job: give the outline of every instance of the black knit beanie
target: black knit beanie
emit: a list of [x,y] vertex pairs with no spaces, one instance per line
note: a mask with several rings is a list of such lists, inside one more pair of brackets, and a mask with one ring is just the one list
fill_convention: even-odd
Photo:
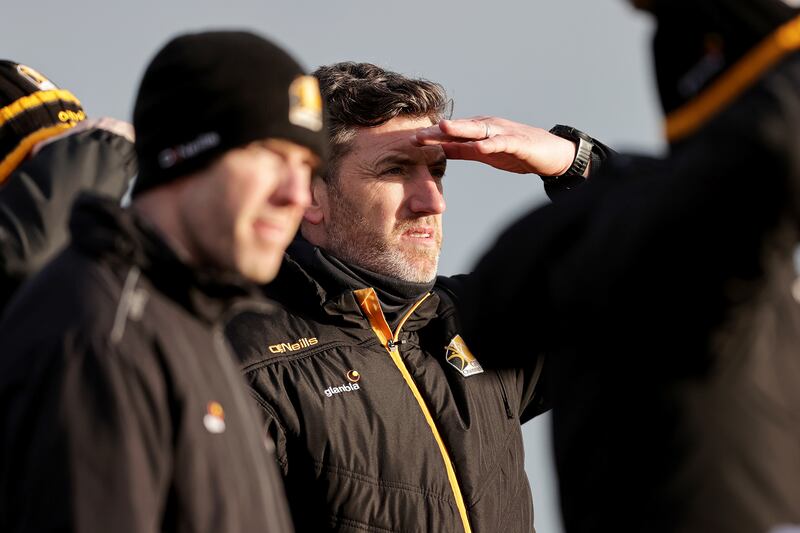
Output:
[[667,114],[683,105],[716,79],[745,54],[780,26],[798,16],[798,9],[783,0],[650,0],[648,4],[657,21],[657,29],[654,41],[654,51],[657,80],[663,108]]
[[305,74],[299,64],[281,48],[259,36],[248,32],[214,31],[179,36],[167,43],[156,55],[144,73],[136,100],[133,119],[136,136],[135,144],[139,163],[139,175],[133,191],[134,195],[205,167],[226,151],[259,140],[270,138],[283,139],[308,147],[324,161],[327,155],[327,138],[322,101],[316,79]]
[[41,74],[30,67],[9,60],[0,60],[0,184],[2,184],[27,156],[37,143],[67,130],[86,117],[78,99],[69,91],[61,89]]

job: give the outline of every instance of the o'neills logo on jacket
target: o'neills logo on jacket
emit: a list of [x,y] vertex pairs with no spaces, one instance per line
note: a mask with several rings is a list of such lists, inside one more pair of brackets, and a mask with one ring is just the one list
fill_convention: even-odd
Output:
[[333,387],[329,387],[323,391],[327,397],[331,397],[336,394],[355,391],[360,389],[359,383],[352,383],[350,384],[343,384],[340,386]]
[[268,348],[271,353],[282,353],[300,350],[318,344],[318,339],[314,337],[310,338],[301,338],[294,342],[289,342],[271,345]]

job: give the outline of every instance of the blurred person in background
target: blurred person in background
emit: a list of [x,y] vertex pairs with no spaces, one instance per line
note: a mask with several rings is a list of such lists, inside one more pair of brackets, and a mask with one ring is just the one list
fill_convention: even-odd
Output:
[[89,190],[117,199],[121,198],[136,170],[132,126],[110,118],[88,119],[80,101],[69,91],[58,87],[50,80],[32,68],[14,61],[0,60],[0,315],[18,287],[66,245],[68,238],[67,218],[73,202],[81,191]]

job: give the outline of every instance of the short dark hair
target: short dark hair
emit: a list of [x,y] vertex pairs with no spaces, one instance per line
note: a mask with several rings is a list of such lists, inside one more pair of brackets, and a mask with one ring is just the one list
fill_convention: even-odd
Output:
[[414,118],[429,118],[434,124],[446,117],[451,103],[442,85],[422,78],[410,78],[369,63],[341,62],[317,68],[313,75],[319,80],[320,90],[329,114],[330,154],[324,178],[327,182],[335,177],[340,159],[349,152],[356,128],[379,126],[399,116]]

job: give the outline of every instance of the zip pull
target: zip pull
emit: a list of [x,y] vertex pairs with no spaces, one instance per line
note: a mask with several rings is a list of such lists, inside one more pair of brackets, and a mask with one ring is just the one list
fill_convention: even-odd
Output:
[[391,339],[387,341],[387,346],[390,350],[394,350],[395,349],[401,345],[406,343],[406,341],[404,340],[399,340],[395,341],[394,339]]

